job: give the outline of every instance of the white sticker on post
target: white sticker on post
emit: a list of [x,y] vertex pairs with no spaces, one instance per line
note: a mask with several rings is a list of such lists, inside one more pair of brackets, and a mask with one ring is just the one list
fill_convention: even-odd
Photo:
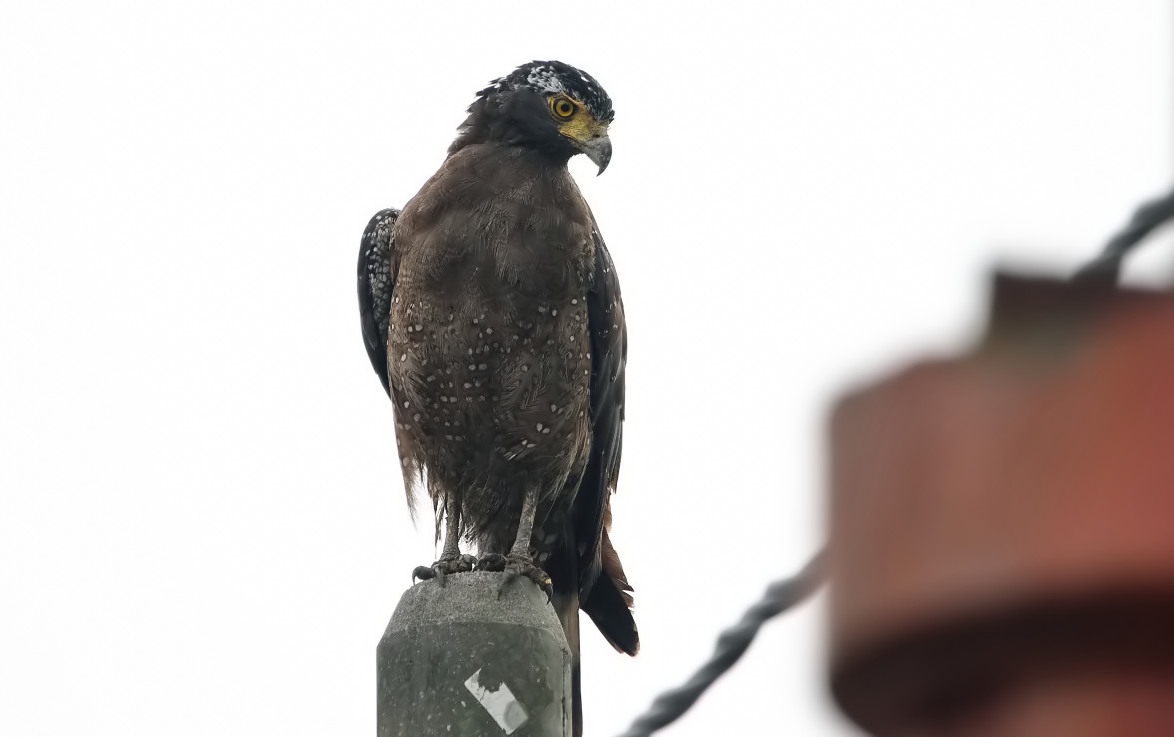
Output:
[[524,707],[515,697],[506,684],[502,683],[497,690],[489,690],[481,686],[479,680],[480,668],[464,682],[465,687],[493,718],[506,735],[510,735],[528,720],[528,715]]

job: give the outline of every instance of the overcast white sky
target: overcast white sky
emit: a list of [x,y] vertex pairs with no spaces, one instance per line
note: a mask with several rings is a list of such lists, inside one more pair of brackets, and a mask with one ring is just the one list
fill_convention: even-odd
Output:
[[[617,734],[659,691],[680,681],[711,651],[714,638],[775,578],[793,571],[820,545],[825,412],[838,394],[915,356],[963,348],[982,320],[987,269],[1002,261],[1062,274],[1096,249],[1139,203],[1174,182],[1174,16],[1168,1],[796,2],[794,3],[7,3],[0,12],[0,735],[374,735],[374,648],[414,565],[434,560],[431,524],[410,525],[395,456],[390,408],[361,346],[353,279],[360,232],[376,209],[403,204],[436,168],[476,89],[531,58],[559,58],[593,73],[615,99],[614,162],[602,178],[584,160],[572,163],[621,273],[630,326],[629,407],[614,536],[634,585],[644,650],[632,661],[584,630],[584,671],[589,735]],[[770,624],[742,662],[669,734],[851,735],[824,697],[819,602]],[[1133,268],[1134,278],[1166,282],[1174,257],[1168,236]]]

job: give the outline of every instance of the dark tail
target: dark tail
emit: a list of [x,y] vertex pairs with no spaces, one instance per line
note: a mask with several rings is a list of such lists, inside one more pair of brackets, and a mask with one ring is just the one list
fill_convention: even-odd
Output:
[[600,549],[601,572],[584,596],[578,590],[577,562],[574,555],[558,554],[552,555],[547,569],[552,578],[553,588],[552,603],[562,625],[572,656],[572,703],[573,737],[582,737],[583,725],[580,664],[579,609],[587,613],[603,635],[618,651],[634,656],[639,651],[639,635],[630,609],[633,603],[631,586],[627,582],[622,566],[605,529],[602,533]]
[[605,529],[602,534],[600,551],[601,561],[601,573],[583,599],[580,605],[604,636],[618,651],[634,656],[639,651],[639,635],[631,610],[633,605],[632,588],[626,578],[622,565]]

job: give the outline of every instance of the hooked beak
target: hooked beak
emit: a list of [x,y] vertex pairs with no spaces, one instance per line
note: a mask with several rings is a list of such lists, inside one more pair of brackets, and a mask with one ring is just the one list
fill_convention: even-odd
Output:
[[597,176],[602,173],[607,167],[612,156],[612,145],[609,137],[605,133],[599,137],[585,141],[577,142],[577,147],[594,163],[598,166]]

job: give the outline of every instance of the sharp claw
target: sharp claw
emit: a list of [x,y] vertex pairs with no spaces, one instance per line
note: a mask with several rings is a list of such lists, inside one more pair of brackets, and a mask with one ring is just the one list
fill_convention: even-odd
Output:
[[418,579],[422,581],[435,579],[442,588],[446,582],[446,576],[450,574],[471,571],[476,560],[473,556],[467,554],[452,558],[443,558],[437,561],[431,566],[417,566],[412,573],[413,584]]
[[529,558],[510,555],[490,554],[483,557],[478,563],[478,570],[500,572],[505,574],[502,578],[498,587],[497,598],[501,598],[507,586],[519,578],[523,576],[534,582],[536,586],[546,594],[549,603],[553,595],[552,583],[548,575]]
[[425,566],[417,566],[412,572],[412,584],[416,583],[417,579],[422,581],[431,579],[435,575],[431,567]]
[[497,597],[500,601],[506,588],[520,576],[517,571],[507,568],[504,572],[505,575],[502,578],[498,586]]

